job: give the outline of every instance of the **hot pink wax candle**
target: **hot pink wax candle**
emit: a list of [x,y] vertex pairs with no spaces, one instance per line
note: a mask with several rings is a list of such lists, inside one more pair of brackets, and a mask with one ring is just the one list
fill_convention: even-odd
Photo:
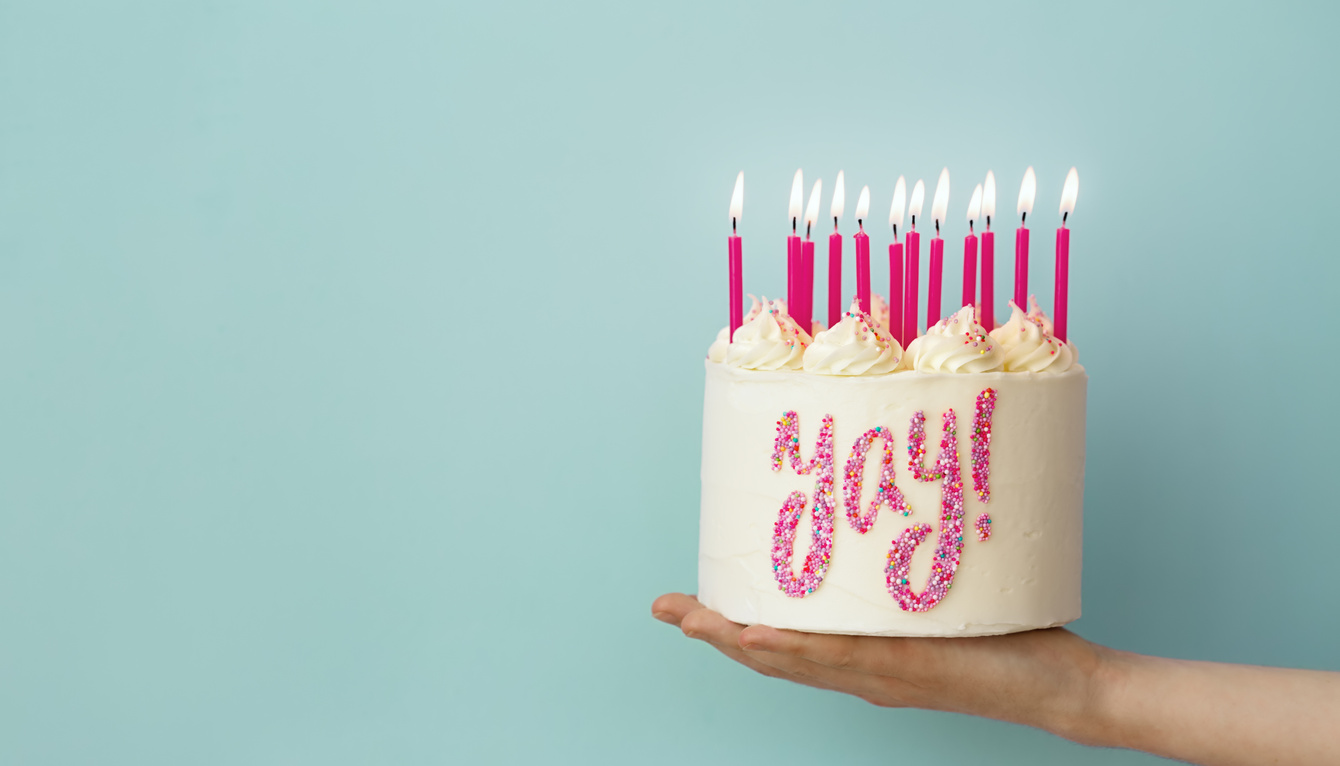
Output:
[[828,327],[834,327],[841,319],[843,311],[842,290],[842,260],[843,238],[837,230],[835,218],[835,232],[829,236],[828,253]]
[[797,298],[798,305],[793,315],[800,326],[808,333],[812,334],[813,326],[813,312],[814,242],[807,237],[802,244],[800,267],[799,292]]
[[918,317],[919,269],[919,233],[912,229],[905,236],[905,255],[902,342],[904,348],[919,335]]
[[742,238],[734,234],[728,238],[729,301],[729,338],[733,338],[734,333],[742,324],[743,318],[742,259]]
[[1062,225],[1057,231],[1055,280],[1054,327],[1055,337],[1064,342],[1068,339],[1067,331],[1069,251],[1070,233],[1066,225],[1070,213],[1074,210],[1078,189],[1077,169],[1072,167],[1068,173],[1064,183],[1060,208],[1062,219]]
[[943,259],[943,239],[939,237],[937,232],[937,236],[933,238],[930,244],[930,253],[928,277],[928,294],[927,327],[933,327],[942,317],[941,310]]
[[742,212],[743,186],[743,171],[738,175],[730,205],[730,213],[732,233],[728,240],[729,309],[728,326],[728,341],[733,338],[734,333],[742,324],[743,319],[742,256],[742,241],[737,232],[737,224]]
[[787,238],[787,308],[788,312],[794,311],[799,293],[799,281],[801,250],[801,238],[795,234],[793,229],[793,234]]
[[902,334],[904,247],[902,243],[895,242],[889,245],[889,315],[888,319],[889,323],[888,331],[892,337],[901,343]]
[[1022,307],[1027,306],[1028,284],[1029,230],[1022,224],[1016,231],[1014,294],[1014,300],[1015,304]]
[[1055,295],[1054,304],[1054,329],[1055,337],[1062,341],[1067,340],[1068,275],[1070,231],[1064,224],[1057,230],[1056,239]]
[[872,307],[870,295],[871,290],[870,275],[869,239],[865,233],[862,226],[855,237],[857,297],[861,310],[868,314]]
[[980,323],[988,332],[994,328],[994,233],[990,231],[988,222],[987,229],[981,236],[981,252],[980,271],[981,293],[980,303],[981,309],[981,316]]
[[978,238],[972,233],[971,222],[970,225],[970,233],[964,239],[964,256],[962,302],[962,306],[976,305],[977,299],[977,274]]

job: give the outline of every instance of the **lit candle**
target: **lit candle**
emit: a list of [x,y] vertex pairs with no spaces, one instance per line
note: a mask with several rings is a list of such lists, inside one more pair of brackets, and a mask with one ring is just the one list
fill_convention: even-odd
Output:
[[930,245],[930,255],[928,279],[928,298],[927,327],[933,327],[941,318],[943,255],[944,242],[940,235],[941,222],[945,220],[947,211],[949,192],[949,174],[945,167],[939,177],[932,205],[932,215],[935,227],[935,236]]
[[869,314],[872,308],[870,293],[871,288],[870,276],[869,239],[863,229],[863,220],[868,212],[870,195],[868,185],[861,190],[855,212],[858,223],[858,232],[855,237],[857,296],[862,313]]
[[802,246],[800,265],[800,276],[798,304],[792,314],[802,329],[811,335],[813,331],[813,311],[814,243],[811,239],[811,228],[817,221],[822,183],[821,180],[815,180],[805,214],[806,234]]
[[982,210],[985,220],[985,230],[981,237],[981,266],[980,270],[981,288],[980,309],[981,317],[980,322],[988,332],[995,328],[994,301],[994,233],[990,230],[991,220],[995,213],[996,201],[996,186],[993,172],[989,170],[983,187]]
[[1070,232],[1066,225],[1069,213],[1073,213],[1077,197],[1078,187],[1078,177],[1076,168],[1072,167],[1066,177],[1061,197],[1060,210],[1063,225],[1057,230],[1056,243],[1055,291],[1054,314],[1054,329],[1055,337],[1063,342],[1067,340],[1068,278]]
[[[968,207],[967,216],[969,227],[969,234],[965,237],[964,248],[962,306],[977,305],[977,262],[978,240],[974,233],[974,223],[980,212],[983,187],[979,183],[975,188]],[[980,306],[973,312],[978,314]]]
[[906,202],[906,186],[904,177],[900,175],[896,182],[889,220],[892,229],[894,242],[889,245],[889,272],[890,276],[889,297],[889,334],[901,343],[903,339],[903,293],[904,245],[898,241],[898,227],[902,224]]
[[1036,188],[1036,178],[1033,168],[1029,166],[1022,181],[1017,208],[1022,223],[1016,231],[1014,300],[1016,306],[1027,306],[1028,285],[1029,231],[1026,227],[1026,215],[1032,212]]
[[828,283],[829,304],[828,309],[828,327],[832,327],[841,321],[843,310],[842,287],[842,238],[838,229],[838,223],[843,214],[845,205],[845,185],[844,174],[841,170],[837,177],[830,210],[834,223],[834,232],[829,236],[828,255],[829,260]]
[[799,287],[798,283],[799,265],[801,254],[801,240],[797,233],[797,226],[801,215],[803,202],[803,179],[802,172],[799,168],[794,176],[789,207],[789,218],[794,232],[787,239],[787,312],[794,310]]
[[918,180],[913,189],[908,208],[910,220],[909,230],[905,236],[904,302],[903,309],[903,330],[904,340],[900,343],[905,347],[919,335],[918,328],[919,256],[919,235],[916,230],[916,221],[922,210],[925,192],[924,181]]
[[728,239],[729,303],[729,338],[733,338],[734,332],[742,325],[743,317],[742,301],[743,297],[742,278],[742,239],[737,233],[737,224],[742,215],[743,185],[743,171],[738,174],[730,204],[730,211],[732,234]]

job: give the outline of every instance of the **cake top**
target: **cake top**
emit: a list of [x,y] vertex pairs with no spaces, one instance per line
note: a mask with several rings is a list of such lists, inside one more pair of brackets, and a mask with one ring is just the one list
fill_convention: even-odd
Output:
[[1029,372],[1034,373],[1063,373],[1077,363],[1078,353],[1073,344],[1055,338],[1050,320],[1032,298],[1027,313],[1011,300],[1011,319],[988,333],[980,323],[977,308],[968,304],[916,337],[905,350],[877,317],[888,318],[886,304],[877,293],[872,294],[874,315],[863,312],[855,299],[837,324],[826,329],[816,322],[814,337],[805,332],[790,315],[785,301],[752,298],[753,306],[732,338],[724,326],[707,353],[709,361],[752,370],[787,370],[824,375],[847,376],[894,374],[905,371],[940,373]]

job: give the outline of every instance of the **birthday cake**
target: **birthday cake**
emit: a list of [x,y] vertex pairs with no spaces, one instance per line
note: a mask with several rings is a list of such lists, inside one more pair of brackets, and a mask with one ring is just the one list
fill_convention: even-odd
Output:
[[889,326],[887,304],[873,293],[867,305],[857,301],[830,327],[792,319],[785,300],[757,301],[732,334],[724,328],[708,351],[704,408],[698,599],[734,622],[825,633],[943,637],[993,635],[1067,624],[1081,614],[1082,520],[1087,376],[1073,344],[1058,338],[1050,320],[1032,300],[1026,309],[1011,300],[1009,321],[989,331],[980,324],[981,306],[968,305],[919,334],[912,329],[905,349]]
[[1080,617],[1080,589],[1086,376],[1071,345],[1055,340],[1041,312],[1026,314],[1016,306],[1009,322],[988,334],[967,307],[914,340],[905,352],[874,318],[854,306],[839,323],[811,338],[787,316],[784,301],[760,305],[728,344],[715,344],[706,363],[698,597],[704,605],[737,622],[816,632],[881,635],[950,636],[990,635],[1065,624]]

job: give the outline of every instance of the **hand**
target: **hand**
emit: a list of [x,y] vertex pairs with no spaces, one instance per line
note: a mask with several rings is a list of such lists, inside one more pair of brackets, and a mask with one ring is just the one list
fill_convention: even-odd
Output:
[[686,636],[705,641],[730,658],[763,675],[852,695],[882,707],[914,707],[979,715],[1039,727],[1081,742],[1093,739],[1085,731],[1086,722],[1098,719],[1093,708],[1100,702],[1096,680],[1104,669],[1106,650],[1060,628],[981,638],[905,638],[810,634],[758,625],[747,627],[730,621],[685,594],[667,594],[655,600],[651,611],[658,620],[679,626]]
[[652,610],[656,619],[679,626],[686,636],[708,642],[725,655],[763,675],[848,694],[884,707],[915,707],[977,715],[1034,726],[1082,743],[1135,749],[1210,766],[1254,766],[1262,763],[1337,764],[1340,756],[1340,673],[1175,660],[1131,654],[1101,647],[1060,628],[978,638],[899,638],[814,634],[737,624],[706,608],[690,595],[668,594],[655,600]]

